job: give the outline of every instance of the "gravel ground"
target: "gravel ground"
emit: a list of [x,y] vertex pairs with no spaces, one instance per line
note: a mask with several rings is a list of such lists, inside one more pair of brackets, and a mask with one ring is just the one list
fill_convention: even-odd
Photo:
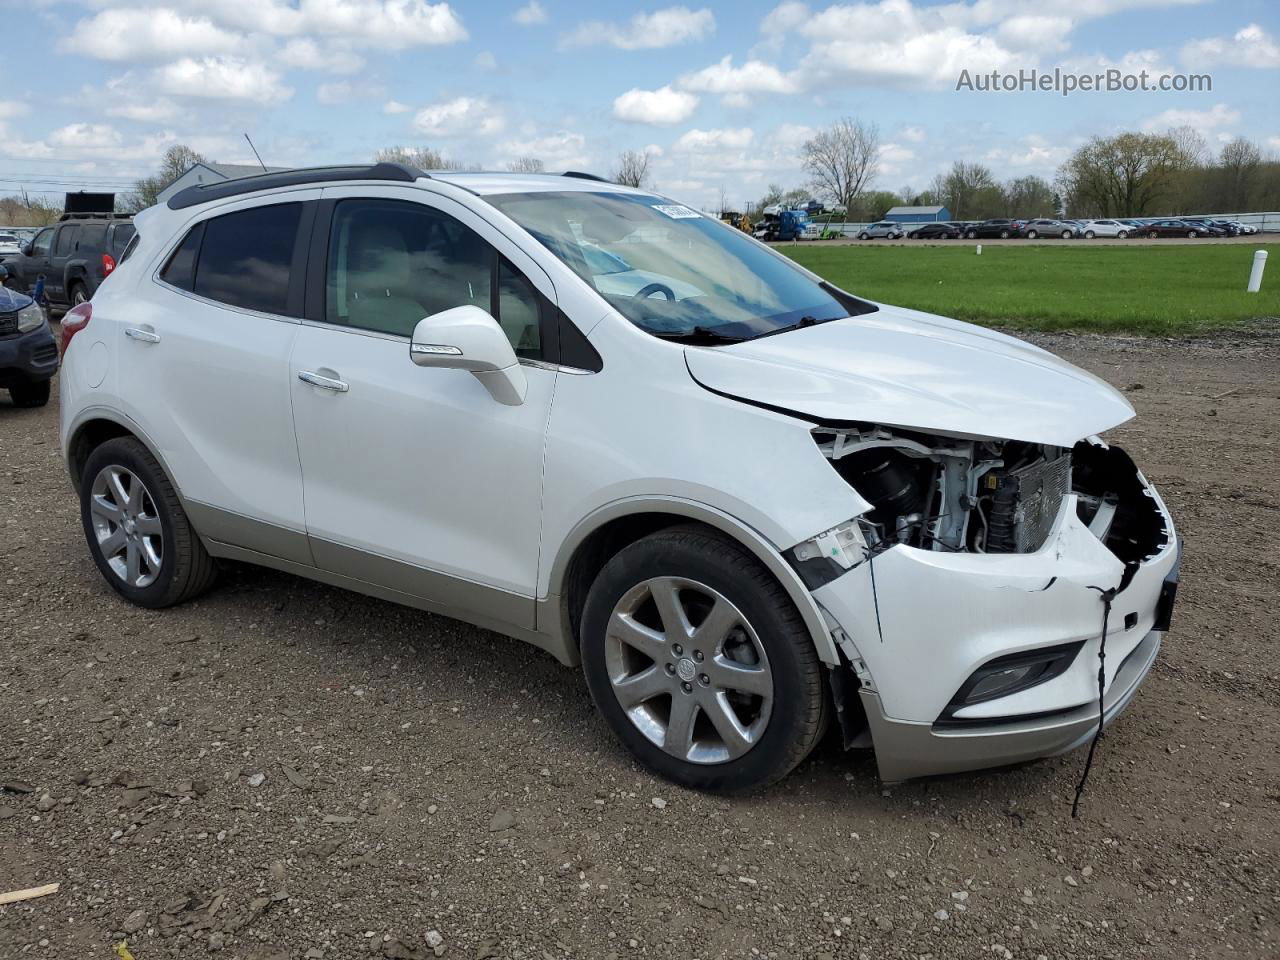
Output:
[[218,589],[195,603],[157,614],[125,606],[103,584],[88,556],[56,444],[56,408],[19,411],[0,401],[0,744],[0,891],[58,882],[58,894],[0,908],[0,958],[111,958],[122,939],[137,960],[215,955],[231,958],[743,958],[1251,958],[1280,956],[1280,641],[1275,612],[1280,337],[1178,341],[1046,336],[1041,341],[1127,390],[1141,416],[1115,433],[1161,487],[1187,542],[1181,598],[1162,657],[1131,709],[1103,740],[1078,822],[1068,812],[1082,753],[1007,770],[881,788],[868,754],[844,754],[829,741],[784,783],[762,795],[733,801],[679,790],[636,767],[598,722],[580,677],[538,651],[468,626],[256,568],[229,566]]

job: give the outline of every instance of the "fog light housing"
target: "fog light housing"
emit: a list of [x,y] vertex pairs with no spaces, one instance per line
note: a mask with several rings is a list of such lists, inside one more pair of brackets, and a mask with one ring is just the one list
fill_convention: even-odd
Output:
[[938,719],[941,723],[992,722],[992,718],[955,718],[956,712],[966,707],[1007,696],[1049,681],[1063,674],[1071,665],[1085,641],[1025,651],[997,658],[978,668],[961,686]]

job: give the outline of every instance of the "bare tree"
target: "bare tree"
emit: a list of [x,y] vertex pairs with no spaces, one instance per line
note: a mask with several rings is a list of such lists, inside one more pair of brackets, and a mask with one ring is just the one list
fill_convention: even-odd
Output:
[[515,159],[507,164],[507,169],[512,172],[517,173],[542,173],[545,169],[543,161],[538,158],[530,156],[526,156]]
[[836,203],[848,208],[862,191],[874,180],[878,172],[880,139],[876,124],[866,124],[847,117],[806,141],[802,147],[803,165],[817,191],[826,194]]
[[1232,210],[1247,210],[1255,190],[1255,184],[1262,158],[1259,148],[1252,142],[1242,137],[1237,137],[1222,147],[1219,160],[1221,183],[1222,206]]
[[464,164],[450,159],[438,150],[428,147],[408,147],[399,145],[380,150],[374,155],[375,162],[403,163],[425,171],[432,170],[462,170],[466,168]]
[[625,151],[619,155],[617,168],[609,178],[614,182],[622,185],[640,188],[647,185],[650,179],[649,172],[651,158],[649,153],[642,151]]
[[205,158],[194,150],[184,145],[179,144],[171,147],[163,155],[158,173],[154,176],[141,179],[135,183],[134,190],[122,198],[119,205],[125,212],[136,212],[155,204],[157,196],[162,190],[196,164],[206,162]]

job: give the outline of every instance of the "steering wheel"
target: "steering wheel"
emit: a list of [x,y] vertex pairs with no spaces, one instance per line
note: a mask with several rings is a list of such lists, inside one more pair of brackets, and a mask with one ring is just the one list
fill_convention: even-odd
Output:
[[651,296],[656,293],[662,293],[668,301],[672,301],[676,300],[676,296],[670,287],[662,283],[654,282],[645,286],[633,294],[633,298],[643,299]]

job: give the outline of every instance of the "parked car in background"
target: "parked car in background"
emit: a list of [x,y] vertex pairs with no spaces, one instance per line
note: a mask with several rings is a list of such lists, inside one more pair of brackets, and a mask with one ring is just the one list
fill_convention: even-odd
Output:
[[815,199],[810,199],[803,208],[806,214],[811,217],[820,215],[824,213],[825,209],[822,203]]
[[960,229],[950,224],[942,222],[919,224],[910,228],[907,234],[908,239],[958,239],[961,235]]
[[46,405],[50,396],[50,381],[59,366],[58,349],[42,308],[29,296],[0,286],[0,389],[7,389],[14,405],[20,407],[33,407]]
[[1226,236],[1234,237],[1241,234],[1240,226],[1237,222],[1233,221],[1217,219],[1206,221],[1213,226],[1223,230]]
[[90,299],[104,278],[112,272],[136,231],[131,219],[122,215],[100,216],[66,215],[58,224],[40,230],[18,255],[5,261],[11,272],[10,286],[28,293],[34,291],[39,277],[45,276],[44,300],[53,307],[69,307]]
[[19,255],[21,251],[22,241],[18,235],[12,233],[0,232],[0,263]]
[[[885,781],[1002,765],[1076,749],[1122,713],[1151,669],[1170,621],[1179,544],[1166,506],[1127,454],[1097,437],[1135,415],[1122,393],[1045,351],[994,331],[869,301],[840,289],[710,217],[644,190],[570,176],[438,172],[384,164],[269,174],[189,188],[138,215],[139,240],[92,302],[73,307],[62,324],[60,444],[78,500],[86,548],[104,580],[127,601],[154,610],[192,598],[213,585],[218,557],[250,562],[482,624],[579,666],[601,717],[638,760],[686,787],[729,792],[757,789],[788,774],[835,724],[844,743],[872,743]],[[655,278],[638,289],[598,283],[634,263]]]
[[1072,239],[1079,231],[1079,226],[1074,223],[1056,219],[1038,218],[1024,222],[1022,235],[1028,239],[1036,239],[1042,237],[1051,238]]
[[1224,227],[1211,220],[1202,218],[1180,218],[1181,222],[1185,224],[1188,228],[1196,230],[1200,236],[1213,237],[1222,237],[1229,236],[1230,232]]
[[1207,231],[1201,226],[1178,219],[1161,219],[1146,223],[1141,230],[1141,234],[1149,239],[1172,237],[1198,238],[1208,235]]
[[865,240],[875,238],[900,239],[906,235],[906,228],[904,224],[893,221],[881,221],[864,227],[858,234],[858,239]]
[[1126,223],[1118,220],[1105,219],[1103,220],[1089,220],[1082,223],[1079,235],[1086,239],[1092,239],[1096,237],[1111,238],[1127,238],[1133,229]]
[[1021,221],[1005,218],[995,218],[968,225],[965,235],[969,239],[992,238],[999,238],[1003,239],[1021,236]]
[[1238,229],[1238,235],[1256,235],[1260,230],[1256,224],[1239,221],[1231,221]]

